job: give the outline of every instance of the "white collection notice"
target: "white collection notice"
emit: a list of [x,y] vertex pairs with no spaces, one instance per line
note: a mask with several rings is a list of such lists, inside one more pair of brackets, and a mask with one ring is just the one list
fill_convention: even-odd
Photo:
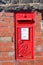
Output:
[[21,28],[21,40],[28,40],[29,38],[29,34],[28,36],[29,32],[29,28]]

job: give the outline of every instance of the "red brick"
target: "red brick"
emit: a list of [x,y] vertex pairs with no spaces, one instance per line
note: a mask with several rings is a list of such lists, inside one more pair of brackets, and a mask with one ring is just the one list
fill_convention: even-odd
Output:
[[42,33],[40,32],[36,32],[35,35],[37,38],[39,36],[40,37]]
[[14,60],[14,57],[0,57],[0,61],[5,61]]
[[37,52],[36,51],[35,56],[41,56],[41,52]]
[[9,46],[14,46],[14,43],[12,42],[6,42],[6,44],[4,45]]
[[2,19],[4,18],[0,17],[0,21],[4,20]]
[[6,36],[5,35],[5,33],[4,32],[0,32],[0,37]]
[[0,52],[2,56],[3,57],[4,57],[8,56],[8,52]]
[[3,57],[13,57],[15,55],[14,52],[0,52],[0,55]]
[[14,43],[12,42],[0,42],[0,47],[3,47],[6,46],[4,47],[8,46],[6,47],[10,46],[14,46]]
[[0,33],[0,37],[6,37],[6,36],[8,37],[11,36],[9,37],[13,36],[13,33],[1,32]]
[[36,41],[40,41],[39,42],[43,40],[41,37],[37,38],[36,36]]
[[4,45],[4,43],[2,42],[0,42],[0,47],[3,47]]
[[40,43],[43,41],[39,40],[35,42],[36,47],[37,46],[42,44]]
[[37,61],[36,60],[35,65],[42,65],[41,61]]
[[2,62],[2,65],[15,65],[14,62]]
[[12,27],[11,26],[13,27],[14,26],[14,22],[8,21],[9,22],[2,21],[4,22],[0,22],[0,27],[10,27],[8,26]]
[[2,65],[2,62],[0,62],[0,65]]
[[14,31],[12,27],[12,29],[9,27],[1,27],[0,30],[0,36],[13,36],[14,34],[13,35]]
[[39,37],[38,39],[37,36],[36,37],[35,42],[36,40],[35,45],[37,46],[42,44],[43,46],[42,41],[43,43],[43,38]]
[[0,32],[10,32],[10,27],[0,27]]
[[42,35],[43,37],[43,33],[42,31]]
[[0,51],[14,51],[14,48],[6,46],[4,47],[0,47]]
[[43,61],[42,59],[41,65],[43,65]]
[[30,59],[27,65],[34,65],[34,60],[30,61]]
[[41,39],[43,43],[43,38],[41,38]]
[[8,22],[8,26],[12,26],[13,27],[14,26],[14,22],[10,22],[12,21]]
[[7,33],[4,35],[9,37],[10,36],[14,36],[14,34],[10,32],[10,33],[5,32]]
[[27,65],[27,62],[16,62],[16,65]]
[[6,22],[10,22],[11,20],[11,18],[9,17],[7,17],[2,19]]
[[35,16],[36,23],[37,21],[40,22],[42,18],[41,14],[42,15],[41,13],[37,13]]
[[35,31],[40,31],[42,29],[40,27],[36,26],[35,29]]
[[43,56],[43,50],[41,53],[41,56]]
[[40,27],[40,23],[38,21],[36,24],[35,22],[35,27]]
[[38,56],[34,58],[37,60],[43,60],[43,56]]
[[0,27],[7,27],[7,25],[8,27],[7,22],[3,21],[4,22],[0,22]]
[[3,13],[1,11],[0,13],[0,17],[2,17]]
[[9,17],[14,15],[14,13],[12,13],[8,12],[10,13],[4,13],[6,14],[4,15]]

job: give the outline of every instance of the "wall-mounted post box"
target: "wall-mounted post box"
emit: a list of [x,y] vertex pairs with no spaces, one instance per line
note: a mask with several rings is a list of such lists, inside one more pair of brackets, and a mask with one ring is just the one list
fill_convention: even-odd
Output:
[[23,60],[30,59],[34,59],[34,12],[16,12],[15,15],[15,35],[16,49],[16,55],[15,53],[16,57],[16,60]]

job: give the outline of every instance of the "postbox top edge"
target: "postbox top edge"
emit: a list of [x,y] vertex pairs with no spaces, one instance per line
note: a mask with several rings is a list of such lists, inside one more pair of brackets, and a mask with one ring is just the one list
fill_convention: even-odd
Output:
[[22,10],[24,9],[17,10],[19,9],[13,11],[15,12],[13,13],[18,12],[35,12],[30,9]]
[[16,13],[33,13],[35,12],[29,11],[14,11],[14,15]]

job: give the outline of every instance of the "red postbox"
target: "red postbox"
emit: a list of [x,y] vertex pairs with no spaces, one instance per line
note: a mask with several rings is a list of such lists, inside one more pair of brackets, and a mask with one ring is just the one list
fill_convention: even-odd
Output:
[[16,51],[15,56],[16,54],[16,60],[23,60],[30,59],[34,59],[34,12],[16,12],[15,15],[15,39]]

